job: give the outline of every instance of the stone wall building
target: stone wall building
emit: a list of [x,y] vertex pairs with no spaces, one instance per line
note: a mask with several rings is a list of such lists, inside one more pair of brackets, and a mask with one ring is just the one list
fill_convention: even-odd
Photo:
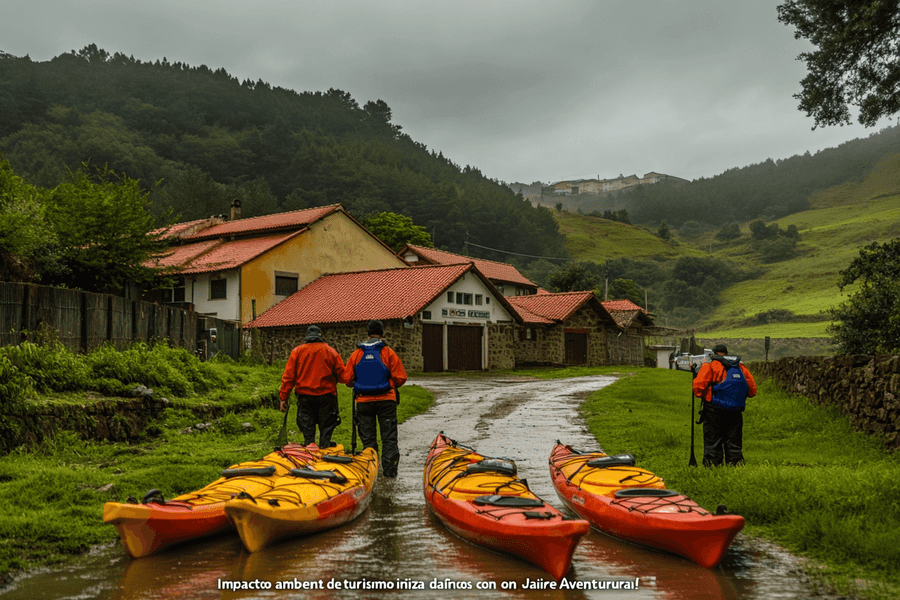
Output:
[[254,333],[254,351],[272,361],[285,359],[292,348],[303,340],[307,326],[314,324],[322,329],[324,338],[346,360],[359,343],[367,338],[366,325],[372,319],[382,320],[385,328],[384,338],[400,357],[409,372],[418,372],[509,369],[515,366],[514,327],[522,319],[505,298],[472,263],[454,265],[391,269],[327,275],[321,277],[264,313],[247,325]]
[[515,344],[515,357],[517,365],[551,365],[555,364],[596,366],[619,364],[611,359],[609,349],[609,338],[622,331],[592,291],[561,293],[547,293],[509,298],[510,302],[519,313],[522,319]]

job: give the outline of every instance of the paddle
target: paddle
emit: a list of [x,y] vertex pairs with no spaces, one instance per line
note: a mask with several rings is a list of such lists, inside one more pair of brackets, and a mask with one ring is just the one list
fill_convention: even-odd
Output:
[[356,405],[357,393],[354,389],[352,397],[352,403],[351,444],[351,455],[356,455],[357,429],[357,410]]
[[275,441],[276,447],[280,448],[287,444],[287,426],[288,416],[290,409],[290,398],[288,398],[287,403],[285,410],[283,425]]
[[[695,397],[692,387],[691,393],[692,397],[691,426],[691,436],[690,451],[689,466],[694,467],[698,466],[698,464],[695,456],[694,435],[694,425]],[[697,377],[696,365],[691,364],[692,380]]]

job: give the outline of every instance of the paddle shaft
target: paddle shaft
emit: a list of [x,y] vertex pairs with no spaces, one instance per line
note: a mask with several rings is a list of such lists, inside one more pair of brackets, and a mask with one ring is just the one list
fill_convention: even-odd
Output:
[[357,393],[354,389],[352,396],[351,439],[351,455],[356,455],[357,429],[357,409],[356,405]]
[[[694,467],[698,466],[698,464],[695,455],[694,432],[694,422],[695,400],[696,396],[693,392],[693,385],[692,387],[691,393],[692,399],[692,406],[690,422],[691,422],[691,433],[689,466]],[[691,365],[692,381],[697,377],[696,365]]]
[[282,427],[276,439],[276,446],[283,447],[287,442],[287,426],[288,418],[290,407],[290,399],[289,397],[285,409],[285,413]]

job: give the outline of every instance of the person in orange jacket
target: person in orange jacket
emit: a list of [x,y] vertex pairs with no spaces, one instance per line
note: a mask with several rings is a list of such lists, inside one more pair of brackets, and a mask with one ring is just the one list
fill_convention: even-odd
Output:
[[356,406],[359,434],[364,448],[374,448],[378,453],[376,422],[381,435],[382,445],[382,474],[390,478],[397,477],[400,454],[398,440],[397,406],[399,402],[398,388],[406,382],[408,377],[400,357],[380,339],[384,332],[383,325],[380,321],[374,320],[368,323],[367,330],[369,338],[352,353],[345,366],[345,377],[348,387],[352,387]]
[[280,411],[287,410],[291,389],[296,392],[298,404],[297,425],[304,438],[304,445],[315,443],[316,426],[319,430],[319,447],[325,448],[332,445],[331,438],[335,429],[340,422],[340,416],[336,384],[348,382],[344,379],[344,362],[335,349],[323,341],[320,327],[311,324],[308,328],[304,341],[291,351],[281,380],[280,397]]
[[710,361],[702,365],[694,378],[692,386],[694,395],[702,399],[700,422],[703,423],[704,450],[703,461],[704,466],[720,466],[724,460],[727,465],[743,464],[742,443],[743,413],[747,397],[756,396],[757,386],[749,370],[741,362],[739,356],[733,361],[726,358],[727,346],[720,343],[715,346]]

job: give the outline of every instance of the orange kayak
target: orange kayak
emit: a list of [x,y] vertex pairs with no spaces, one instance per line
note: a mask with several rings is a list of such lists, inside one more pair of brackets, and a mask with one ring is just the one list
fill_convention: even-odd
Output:
[[292,469],[304,466],[315,459],[316,446],[305,447],[297,444],[288,444],[261,459],[233,465],[222,472],[222,477],[198,490],[166,500],[158,490],[150,490],[140,502],[133,498],[126,502],[106,502],[103,511],[103,520],[116,528],[124,549],[129,556],[136,558],[147,556],[171,545],[190,541],[233,529],[225,512],[225,501],[242,493],[258,494],[271,488],[275,477],[286,474]]
[[345,454],[343,446],[338,445],[315,452],[313,458],[301,468],[295,468],[272,477],[270,487],[257,493],[247,492],[225,501],[224,510],[228,519],[235,527],[245,548],[252,553],[278,540],[310,534],[342,525],[358,517],[369,505],[378,469],[378,458],[374,449],[367,448],[357,455]]
[[489,458],[455,442],[441,433],[433,442],[424,469],[424,491],[428,507],[450,531],[467,541],[517,556],[542,568],[559,581],[569,570],[575,548],[580,540],[589,530],[589,522],[567,517],[532,493],[524,480],[517,479],[515,463],[509,460]]
[[568,508],[605,533],[631,542],[681,555],[706,568],[713,568],[719,563],[736,535],[744,526],[743,516],[727,514],[712,514],[684,495],[666,488],[662,479],[650,472],[635,466],[632,454],[609,456],[602,452],[580,452],[558,442],[549,459],[551,476],[558,495]]

